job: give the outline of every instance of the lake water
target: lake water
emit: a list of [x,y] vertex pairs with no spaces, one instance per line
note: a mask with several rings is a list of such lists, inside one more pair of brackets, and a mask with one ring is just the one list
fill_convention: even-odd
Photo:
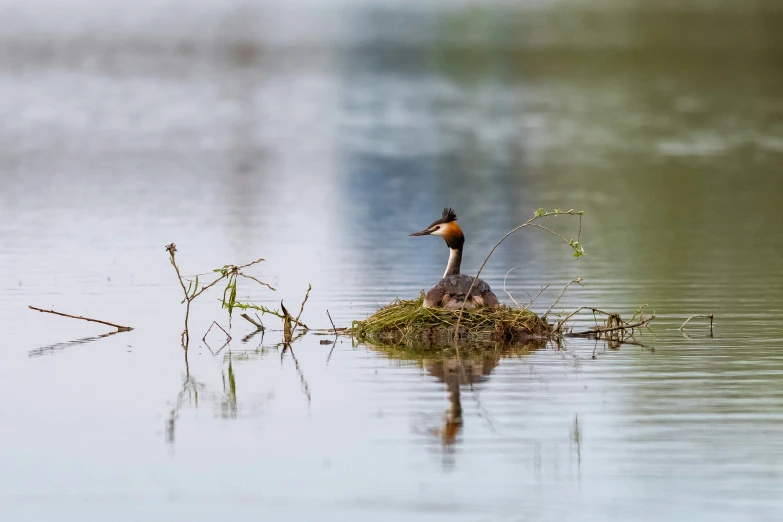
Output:
[[[779,520],[783,511],[783,57],[783,9],[775,2],[629,2],[425,3],[313,5],[299,10],[276,3],[214,2],[21,2],[4,0],[0,52],[0,510],[2,520],[256,520],[264,516],[290,520]],[[183,274],[266,258],[249,272],[278,289],[274,292],[241,280],[238,299],[298,310],[309,282],[313,288],[301,319],[311,327],[347,326],[398,297],[413,298],[440,278],[448,256],[442,240],[407,236],[437,219],[443,206],[454,206],[467,237],[463,271],[474,274],[494,242],[540,207],[585,210],[582,239],[587,255],[575,261],[568,246],[540,230],[523,230],[501,245],[482,274],[505,304],[509,293],[521,301],[550,285],[531,307],[544,313],[572,277],[584,278],[557,303],[557,311],[589,305],[629,316],[643,303],[658,316],[634,346],[570,339],[563,345],[500,346],[457,360],[452,354],[379,347],[308,333],[283,353],[279,320],[264,315],[265,337],[235,316],[229,346],[214,331],[201,341],[212,320],[228,326],[218,290],[194,302],[188,357],[179,346],[185,306],[164,246],[175,241]],[[135,330],[103,337],[111,328],[30,311],[28,305],[127,324]],[[577,220],[563,216],[547,222],[567,237],[576,237]],[[678,331],[689,314],[715,314],[713,337],[703,318]]]

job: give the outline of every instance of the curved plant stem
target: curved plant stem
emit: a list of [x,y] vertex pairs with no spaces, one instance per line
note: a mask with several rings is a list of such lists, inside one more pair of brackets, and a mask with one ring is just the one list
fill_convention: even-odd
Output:
[[[551,212],[544,212],[543,209],[539,209],[532,218],[508,232],[494,245],[484,260],[465,296],[470,296],[473,289],[479,277],[490,258],[497,248],[510,236],[520,230],[527,227],[532,226],[545,230],[560,238],[574,248],[575,252],[574,256],[577,258],[585,253],[580,245],[581,227],[581,217],[584,212],[571,210],[567,211],[563,211],[556,209]],[[580,222],[578,238],[576,242],[567,240],[564,236],[548,228],[542,226],[535,223],[538,219],[546,218],[559,215],[569,215],[578,216]],[[458,340],[459,336],[459,328],[467,299],[467,297],[463,302],[460,308],[456,326],[454,340]]]

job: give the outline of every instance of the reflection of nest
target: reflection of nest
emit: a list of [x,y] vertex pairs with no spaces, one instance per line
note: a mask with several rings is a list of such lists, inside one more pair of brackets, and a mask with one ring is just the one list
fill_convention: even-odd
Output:
[[[392,340],[398,342],[414,342],[421,341],[443,343],[453,339],[459,311],[442,309],[424,308],[422,298],[414,300],[397,300],[377,312],[363,321],[355,321],[352,329],[360,340]],[[529,310],[511,308],[503,306],[494,308],[487,307],[464,310],[460,324],[460,339],[472,341],[519,341],[551,333],[551,328],[547,321]]]
[[[523,357],[534,351],[544,347],[547,341],[543,339],[532,338],[523,343],[493,342],[460,342],[458,347],[452,342],[444,344],[428,342],[411,342],[404,344],[386,340],[374,340],[364,343],[376,351],[383,352],[389,359],[416,361],[430,369],[430,373],[445,382],[443,377],[454,364],[461,364],[464,368],[468,366],[473,367],[473,382],[483,382],[497,364],[501,358],[516,358]],[[443,369],[435,369],[439,364]],[[460,384],[469,384],[467,381]]]

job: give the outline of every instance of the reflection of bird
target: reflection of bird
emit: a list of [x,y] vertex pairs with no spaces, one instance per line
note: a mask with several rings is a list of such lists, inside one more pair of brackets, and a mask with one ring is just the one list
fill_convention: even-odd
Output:
[[[432,223],[427,229],[411,234],[411,236],[434,235],[443,237],[450,250],[450,255],[447,267],[443,277],[435,286],[426,293],[423,304],[424,308],[433,308],[460,309],[464,301],[466,309],[481,307],[499,307],[499,301],[486,282],[467,275],[460,275],[460,266],[465,238],[461,228],[456,222],[457,216],[452,208],[444,208],[441,218]],[[475,282],[469,296],[467,294],[475,279]]]
[[442,443],[446,446],[451,446],[457,442],[457,437],[463,427],[463,419],[460,392],[460,385],[470,385],[477,383],[484,382],[499,362],[500,358],[497,354],[485,354],[480,360],[451,358],[436,361],[429,365],[429,373],[447,384],[449,408],[445,417],[443,426],[439,432]]

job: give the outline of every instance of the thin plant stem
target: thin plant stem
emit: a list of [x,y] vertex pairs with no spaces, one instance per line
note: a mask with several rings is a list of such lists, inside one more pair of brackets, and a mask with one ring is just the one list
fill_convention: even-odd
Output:
[[[494,252],[508,237],[522,229],[532,225],[547,231],[562,239],[576,250],[575,256],[583,255],[583,251],[577,250],[572,241],[568,241],[565,237],[543,226],[533,223],[538,219],[561,215],[576,215],[580,217],[581,222],[581,212],[570,210],[566,212],[557,210],[553,212],[543,212],[543,209],[539,209],[532,218],[508,232],[496,243],[485,258],[467,292],[466,296],[470,296],[473,289],[484,268]],[[464,311],[465,305],[469,299],[465,298],[460,308],[454,340],[458,340],[459,336],[459,327]]]

